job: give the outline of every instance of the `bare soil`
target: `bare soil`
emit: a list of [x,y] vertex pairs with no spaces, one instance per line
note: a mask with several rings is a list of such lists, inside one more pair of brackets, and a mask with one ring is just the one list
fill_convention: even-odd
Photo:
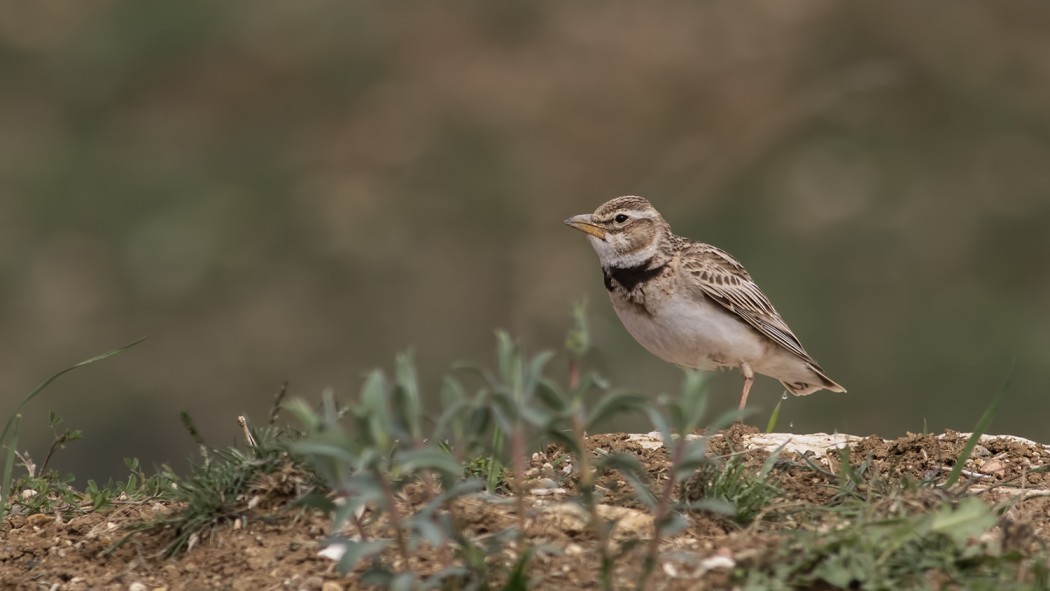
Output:
[[[319,556],[330,527],[328,516],[297,504],[285,494],[258,497],[239,514],[171,560],[161,556],[173,533],[169,531],[128,533],[135,526],[180,509],[166,503],[120,504],[104,511],[64,517],[56,515],[10,515],[0,526],[0,589],[121,589],[347,590],[366,588],[358,573],[338,574],[331,559]],[[600,555],[596,539],[577,506],[565,501],[574,493],[573,469],[563,451],[553,446],[530,457],[526,538],[537,550],[530,565],[531,589],[596,589]],[[768,561],[787,529],[805,526],[785,518],[774,521],[759,518],[745,527],[721,515],[699,512],[688,515],[688,529],[660,542],[664,559],[652,577],[653,589],[717,589],[727,585],[730,568],[747,568]],[[1004,546],[1023,552],[1044,547],[1050,536],[1050,510],[1048,474],[1032,470],[1050,464],[1047,447],[1014,438],[985,438],[966,466],[967,478],[988,502],[1016,499],[994,530]],[[966,436],[950,432],[938,435],[909,434],[891,441],[876,437],[858,438],[849,445],[849,463],[891,481],[909,477],[916,481],[944,479],[965,443]],[[616,588],[629,588],[642,567],[642,556],[652,532],[652,519],[629,486],[616,472],[602,476],[601,515],[618,519],[609,543],[625,552],[615,566]],[[774,506],[829,502],[835,493],[832,478],[844,456],[835,450],[819,453],[783,450],[771,474],[780,492]],[[590,437],[591,453],[626,452],[641,459],[656,489],[667,477],[668,458],[662,447],[653,447],[651,440],[625,434],[609,434]],[[518,522],[514,504],[468,499],[459,501],[454,510],[464,529],[480,539],[515,526]],[[751,468],[758,470],[768,456],[768,449],[748,443],[758,433],[744,425],[736,425],[710,440],[710,450],[717,454],[742,453]],[[440,570],[443,558],[440,551],[424,548],[410,556],[408,565],[393,552],[388,558],[399,567],[422,573]],[[495,572],[503,572],[516,553],[513,546],[489,558]],[[425,497],[421,487],[402,494],[403,511],[411,512]],[[380,535],[388,525],[382,517],[368,526]],[[828,474],[813,469],[813,465],[822,466]]]

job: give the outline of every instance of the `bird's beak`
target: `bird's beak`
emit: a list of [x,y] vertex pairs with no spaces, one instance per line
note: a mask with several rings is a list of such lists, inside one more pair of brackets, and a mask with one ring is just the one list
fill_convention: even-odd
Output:
[[599,226],[593,223],[591,214],[581,214],[569,218],[564,221],[566,225],[602,240],[605,240],[605,231]]

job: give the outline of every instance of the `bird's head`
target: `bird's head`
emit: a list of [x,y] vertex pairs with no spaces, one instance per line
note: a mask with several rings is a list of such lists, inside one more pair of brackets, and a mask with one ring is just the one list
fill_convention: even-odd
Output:
[[600,205],[593,214],[581,214],[566,219],[564,223],[586,234],[599,257],[602,266],[606,268],[622,268],[638,266],[652,261],[660,253],[662,245],[671,234],[669,226],[647,199],[637,196],[621,196]]

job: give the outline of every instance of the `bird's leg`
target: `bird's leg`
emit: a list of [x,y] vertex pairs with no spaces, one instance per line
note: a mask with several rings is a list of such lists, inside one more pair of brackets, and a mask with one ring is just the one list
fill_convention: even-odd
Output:
[[746,361],[742,361],[739,367],[744,379],[742,394],[739,405],[739,410],[744,410],[751,386],[754,380],[754,372],[750,365]]

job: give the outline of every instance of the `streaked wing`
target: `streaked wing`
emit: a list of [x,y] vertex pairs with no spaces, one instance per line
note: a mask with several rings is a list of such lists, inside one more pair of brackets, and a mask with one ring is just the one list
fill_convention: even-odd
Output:
[[682,268],[693,277],[703,294],[738,316],[764,335],[805,361],[819,367],[809,355],[784,321],[741,264],[725,251],[710,245],[693,242],[682,253]]

